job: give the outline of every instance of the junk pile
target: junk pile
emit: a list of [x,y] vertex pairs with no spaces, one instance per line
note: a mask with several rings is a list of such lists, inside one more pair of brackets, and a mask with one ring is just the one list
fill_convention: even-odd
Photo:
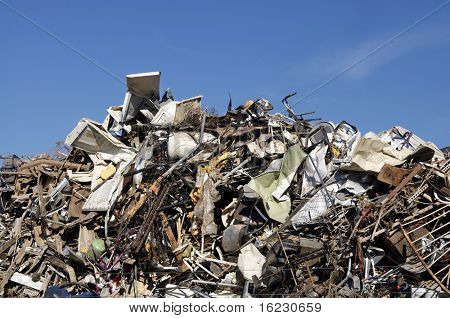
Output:
[[449,294],[450,254],[450,161],[448,154],[404,128],[396,127],[378,134],[370,132],[364,135],[354,126],[344,121],[338,124],[307,118],[312,113],[296,114],[289,104],[288,96],[282,101],[288,115],[270,112],[274,106],[265,99],[250,100],[235,109],[230,102],[225,116],[214,116],[201,108],[202,95],[177,102],[169,90],[160,96],[160,72],[127,75],[128,89],[122,106],[109,107],[103,124],[83,118],[65,140],[66,149],[27,160],[14,156],[4,157],[1,170],[0,255],[0,294],[4,297],[444,297]]

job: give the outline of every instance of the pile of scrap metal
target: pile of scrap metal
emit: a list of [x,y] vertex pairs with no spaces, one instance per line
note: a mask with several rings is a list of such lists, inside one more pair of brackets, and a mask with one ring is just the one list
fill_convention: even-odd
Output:
[[177,102],[169,90],[160,96],[160,72],[127,75],[128,89],[122,106],[109,107],[103,124],[83,118],[65,140],[70,152],[56,160],[45,156],[24,160],[17,157],[4,157],[1,173],[0,250],[0,292],[3,297],[349,297],[444,297],[449,294],[450,250],[450,160],[447,154],[400,126],[377,134],[371,132],[364,135],[347,121],[339,124],[306,118],[311,113],[295,114],[286,97],[283,101],[287,115],[271,112],[273,105],[265,99],[250,100],[235,109],[230,102],[225,116],[215,116],[201,109],[201,95]]

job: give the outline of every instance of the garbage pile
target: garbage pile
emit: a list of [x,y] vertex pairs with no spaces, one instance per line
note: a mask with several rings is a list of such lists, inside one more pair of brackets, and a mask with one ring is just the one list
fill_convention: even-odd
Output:
[[296,114],[289,104],[290,94],[282,101],[288,115],[273,112],[273,105],[265,99],[250,100],[235,108],[230,101],[226,115],[217,116],[201,108],[202,95],[177,102],[169,89],[160,95],[160,72],[127,75],[127,89],[123,106],[109,107],[103,124],[83,118],[64,141],[66,145],[53,154],[41,155],[30,160],[12,156],[4,157],[0,175],[0,294],[4,297],[446,297],[449,293],[450,254],[450,160],[447,153],[399,126],[377,134],[370,132],[364,135],[354,126],[344,121],[338,124],[308,118],[312,113]]

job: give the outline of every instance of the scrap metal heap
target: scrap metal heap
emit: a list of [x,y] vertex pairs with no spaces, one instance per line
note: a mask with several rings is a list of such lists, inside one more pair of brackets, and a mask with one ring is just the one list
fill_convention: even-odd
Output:
[[201,109],[201,96],[177,102],[168,89],[161,97],[159,89],[160,72],[127,75],[128,88],[123,106],[109,107],[103,124],[83,118],[66,139],[68,154],[59,144],[56,158],[44,155],[26,161],[14,156],[4,158],[0,174],[0,294],[6,297],[273,297],[443,297],[449,294],[450,250],[450,161],[447,154],[400,126],[374,135],[371,131],[363,136],[357,128],[346,122],[338,124],[305,118],[311,113],[297,115],[289,105],[288,96],[282,101],[289,116],[271,113],[273,105],[265,99],[250,100],[234,109],[230,103],[225,116],[215,116]]

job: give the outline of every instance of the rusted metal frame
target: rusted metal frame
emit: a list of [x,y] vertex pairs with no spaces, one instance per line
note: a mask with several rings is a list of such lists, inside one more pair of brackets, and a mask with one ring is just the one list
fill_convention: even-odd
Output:
[[177,241],[173,232],[171,228],[167,217],[163,212],[159,212],[159,216],[161,220],[163,227],[165,233],[168,239],[172,249],[176,257],[180,264],[181,270],[183,271],[187,270],[187,269],[186,265],[182,262],[183,257],[182,252],[180,250],[176,252],[175,251],[178,247],[178,241]]
[[141,248],[150,231],[152,226],[154,225],[154,221],[157,215],[157,211],[163,203],[167,194],[172,185],[169,183],[165,183],[157,198],[150,203],[150,207],[146,214],[145,218],[144,223],[139,234],[139,235],[133,243],[132,248],[137,253]]
[[285,250],[284,245],[283,243],[280,235],[279,232],[277,232],[278,238],[282,248],[283,253],[286,258],[287,263],[290,269],[290,272],[293,278],[295,285],[298,286],[298,283],[295,275],[293,271],[292,267],[290,263],[289,258]]
[[[382,206],[388,202],[396,196],[413,178],[423,170],[422,166],[420,165],[416,165],[408,176],[406,176],[398,186],[388,194],[388,195],[381,203]],[[390,210],[386,211],[382,208],[379,213],[378,218],[375,224],[370,240],[373,241],[376,235],[378,228],[378,227],[383,216],[385,216]]]
[[[379,223],[375,222],[377,223],[372,223],[368,225],[364,228],[356,231],[363,234],[367,232],[369,232],[372,228],[372,234],[368,234],[370,235],[364,237],[361,242],[371,241],[377,236],[387,231],[386,230],[385,228],[384,228],[380,230],[375,230],[379,224]],[[391,212],[393,210],[395,210],[395,205],[393,205],[388,208],[382,209],[381,208],[379,213],[379,217],[382,212],[384,217],[385,216]],[[381,221],[381,217],[380,220],[378,221]]]
[[67,168],[78,169],[84,168],[88,166],[84,164],[69,163],[71,162],[67,163],[55,160],[45,159],[37,159],[39,160],[34,160],[30,162],[22,164],[19,168],[19,172],[21,172],[25,170],[28,170],[34,167],[41,165],[48,165],[57,167],[61,167],[63,166]]
[[[431,209],[433,208],[433,204],[431,204],[426,207],[413,213],[412,215],[405,218],[402,222],[398,221],[394,222],[389,230],[388,234],[389,236],[393,235],[394,232],[396,232],[396,229],[401,223],[404,227],[410,224],[414,223],[422,219],[426,218],[439,211],[443,209],[441,208],[417,219],[414,219],[414,217],[422,214],[427,212]],[[387,231],[388,230],[384,229],[377,232],[379,233],[375,235],[377,235],[381,234],[380,231],[387,232]],[[405,221],[409,221],[407,222],[405,224]]]
[[[422,223],[418,226],[412,230],[407,233],[409,234],[417,230],[418,229],[425,227],[425,226],[438,220],[441,218],[446,216],[449,211],[445,212],[445,213],[433,218],[430,220],[424,223]],[[434,232],[438,229],[434,229],[430,231],[430,233]],[[443,227],[446,227],[444,226],[440,226],[439,229]],[[448,224],[450,223],[446,223],[446,225]]]
[[40,219],[43,230],[44,228],[44,233],[47,227],[46,216],[47,216],[46,205],[47,201],[43,193],[43,187],[41,183],[42,178],[41,177],[42,173],[39,173],[38,176],[37,182],[38,194],[39,214],[38,218]]
[[[405,218],[404,221],[409,221],[404,223],[403,222],[403,226],[407,226],[408,225],[419,221],[430,216],[435,213],[439,212],[445,208],[446,208],[446,206],[442,206],[444,207],[439,208],[432,212],[428,213],[428,214],[416,219],[408,220],[413,216]],[[430,205],[418,212],[421,212],[422,210],[422,213],[426,212],[434,207],[430,204]]]
[[14,171],[0,171],[0,175],[17,175],[30,176],[33,174],[30,172]]
[[136,203],[129,206],[129,208],[125,211],[125,215],[127,219],[131,219],[134,215],[143,205],[150,197],[152,194],[152,192],[148,190],[147,191],[147,192],[142,195]]
[[17,242],[18,238],[16,237],[14,238],[12,238],[1,246],[0,247],[0,254],[5,252],[6,251]]
[[48,245],[44,245],[38,255],[34,258],[33,262],[24,274],[28,274],[27,275],[33,271],[34,269],[41,261],[48,248]]
[[[443,253],[434,260],[433,263],[434,264],[444,256],[450,251],[450,248],[446,248],[448,249],[443,252],[445,253]],[[431,256],[433,256],[438,251],[433,251],[424,256],[423,257],[424,260]],[[446,242],[442,247],[439,248],[444,248],[450,244],[450,242]]]
[[2,278],[0,282],[0,296],[3,296],[4,292],[4,289],[9,280],[16,270],[17,266],[15,263],[16,262],[11,262],[11,263],[7,270],[3,273]]
[[[431,241],[427,243],[430,244],[436,242],[438,240],[439,240],[445,236],[446,236],[450,233],[447,232],[443,234],[442,235],[437,237]],[[425,237],[426,236],[421,236],[421,237],[413,241],[415,242],[412,243],[416,243]],[[446,223],[448,224],[444,224],[446,225],[450,224],[450,222]]]
[[48,258],[48,262],[55,267],[65,272],[69,278],[70,282],[77,282],[77,279],[76,274],[72,266],[71,266],[67,264],[62,260],[56,257],[56,256],[52,256]]
[[434,274],[437,275],[444,271],[445,269],[450,270],[450,264],[446,266],[445,266],[441,269]]
[[214,185],[216,188],[220,183],[224,182],[223,183],[227,181],[229,177],[246,164],[251,161],[251,158],[249,157],[243,161],[238,165],[230,171],[224,176],[223,175],[222,179],[217,181]]
[[[448,230],[446,233],[442,234],[442,235],[435,238],[429,242],[427,243],[429,244],[433,243],[438,240],[448,235],[449,234]],[[450,224],[450,221],[445,224],[441,226],[433,231],[430,232],[430,234],[447,226]],[[415,240],[413,243],[415,243],[419,241],[426,236],[426,235]]]
[[420,254],[409,237],[402,225],[400,225],[400,228],[406,240],[414,252],[424,268],[428,273],[444,291],[448,294],[450,294],[450,290],[441,282],[431,270],[428,266],[425,261]]
[[396,196],[400,190],[404,188],[416,175],[420,173],[423,169],[421,165],[416,165],[408,176],[406,176],[398,186],[388,194],[388,196],[380,203],[383,205],[385,204]]
[[348,239],[347,244],[349,243],[359,229],[360,224],[367,216],[372,211],[373,207],[372,205],[367,205],[363,207],[361,214],[356,223]]

